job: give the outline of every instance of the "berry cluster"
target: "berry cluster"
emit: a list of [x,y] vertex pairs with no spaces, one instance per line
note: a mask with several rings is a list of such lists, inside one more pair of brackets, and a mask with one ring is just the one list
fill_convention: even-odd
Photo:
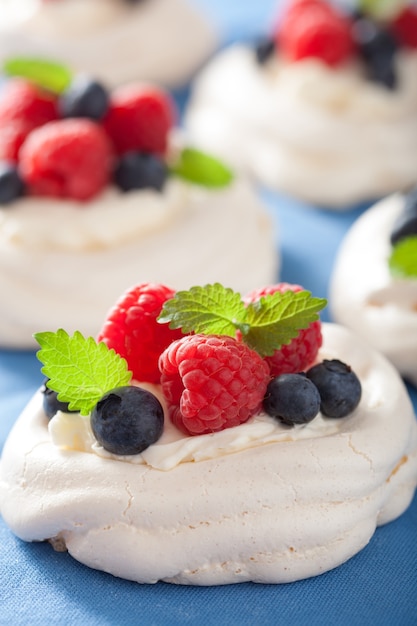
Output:
[[[77,333],[71,338],[63,331],[35,335],[43,349],[37,356],[49,358],[52,344],[60,347],[57,353],[68,355],[67,388],[75,389],[75,396],[61,395],[60,400],[55,392],[57,381],[48,381],[44,389],[44,410],[49,419],[57,412],[78,408],[85,415],[91,413],[91,425],[96,438],[105,449],[116,454],[137,454],[157,440],[163,429],[163,411],[159,401],[150,392],[128,384],[131,376],[138,382],[160,384],[170,419],[177,428],[190,436],[212,433],[244,423],[262,409],[286,424],[303,424],[314,418],[320,410],[326,417],[343,417],[353,411],[360,399],[360,382],[348,366],[338,361],[327,361],[314,365],[322,341],[321,326],[316,314],[326,301],[314,298],[300,286],[280,283],[251,292],[243,301],[237,293],[216,284],[176,293],[162,284],[141,284],[128,290],[110,311],[96,342]],[[102,389],[99,395],[78,397],[77,392],[84,387],[80,374],[85,367],[89,390]],[[43,369],[48,377],[62,376],[62,364],[59,360]],[[97,359],[101,361],[101,371],[106,380],[101,379]],[[71,359],[78,359],[81,352],[82,360],[71,365]],[[224,331],[211,332],[215,327]]]
[[112,181],[123,191],[148,187],[161,190],[168,174],[164,159],[167,148],[168,134],[175,121],[175,108],[169,95],[158,88],[141,85],[130,85],[117,88],[110,92],[100,83],[85,76],[76,76],[66,90],[59,94],[47,91],[23,79],[10,79],[4,88],[0,102],[0,203],[5,204],[24,194],[48,196],[86,201],[97,195]]
[[392,20],[378,19],[371,15],[356,11],[349,15],[336,5],[324,0],[293,0],[286,9],[272,37],[262,40],[256,47],[256,57],[259,63],[265,63],[275,51],[279,50],[283,57],[293,62],[308,58],[317,58],[331,67],[336,67],[349,59],[355,54],[361,58],[369,78],[389,88],[396,87],[395,62],[395,53],[401,47],[417,49],[417,5],[405,6]]

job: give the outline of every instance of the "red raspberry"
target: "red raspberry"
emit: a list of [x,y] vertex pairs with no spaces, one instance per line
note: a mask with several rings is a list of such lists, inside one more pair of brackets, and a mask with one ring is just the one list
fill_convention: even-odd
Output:
[[270,377],[269,368],[260,356],[246,345],[226,336],[200,335],[189,335],[171,344],[160,357],[159,362],[162,390],[168,404],[169,414],[174,425],[184,432],[193,435],[209,433],[238,425],[246,421],[260,409]]
[[175,111],[173,102],[167,93],[154,87],[133,84],[120,87],[113,91],[108,112],[102,121],[103,125],[113,142],[117,153],[122,154],[131,151],[162,154],[166,151],[168,133],[174,123],[175,117]]
[[20,148],[29,133],[32,129],[32,126],[23,120],[14,120],[9,122],[0,122],[0,161],[6,161],[14,163],[17,163]]
[[161,284],[142,283],[128,290],[119,300],[111,310],[98,336],[98,341],[104,342],[108,347],[113,349],[127,361],[129,369],[133,374],[134,379],[144,382],[160,383],[160,373],[158,367],[158,360],[160,355],[170,343],[183,336],[181,330],[171,330],[167,324],[159,324],[156,320],[160,313],[164,303],[176,294],[173,290]]
[[7,82],[1,94],[0,105],[0,123],[14,121],[18,120],[26,122],[32,129],[59,118],[57,106],[57,98],[48,92],[44,91],[32,84],[23,80],[15,79]]
[[392,24],[393,31],[402,45],[413,48],[417,48],[417,6],[408,6],[399,14]]
[[86,119],[68,119],[51,122],[31,132],[23,144],[19,152],[21,174],[28,187],[31,194],[75,199],[82,201],[88,200],[101,191],[110,179],[113,159],[111,146],[106,134],[100,126],[94,122]]
[[[319,349],[322,344],[321,322],[318,320],[309,324],[309,327],[300,331],[298,336],[292,340],[289,344],[284,345],[271,356],[264,358],[270,368],[272,376],[277,376],[284,373],[297,373],[306,370],[315,360]],[[245,297],[245,303],[255,302],[259,300],[261,296],[272,294],[278,291],[282,293],[289,290],[296,292],[305,290],[301,286],[287,283],[279,283],[264,288],[253,291]]]
[[277,41],[277,46],[290,61],[296,61],[311,57],[318,58],[330,66],[335,66],[343,62],[353,53],[354,47],[351,31],[351,21],[335,7],[321,0],[302,0],[293,3],[283,15],[276,37]]

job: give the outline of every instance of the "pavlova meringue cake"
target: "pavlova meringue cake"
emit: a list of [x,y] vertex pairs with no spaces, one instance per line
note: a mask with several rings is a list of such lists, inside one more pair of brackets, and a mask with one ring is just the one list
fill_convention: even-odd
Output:
[[[398,3],[390,3],[391,15],[354,14],[343,13],[337,5],[321,0],[290,0],[283,12],[273,34],[256,46],[237,44],[222,52],[204,69],[196,81],[186,117],[186,124],[195,143],[220,155],[251,174],[261,183],[312,203],[339,209],[405,188],[417,179],[417,81],[417,4],[412,4],[402,10]],[[367,3],[367,7],[381,11],[387,3]]]
[[98,77],[111,86],[131,80],[149,80],[171,87],[184,84],[216,47],[216,37],[214,28],[202,14],[186,0],[0,0],[0,10],[2,17],[0,24],[0,60],[16,54],[55,58],[70,65],[79,71],[85,71]]
[[331,280],[329,300],[333,317],[336,321],[353,329],[364,340],[385,354],[405,377],[417,386],[417,187],[406,194],[394,194],[379,202],[368,210],[354,223],[341,245],[335,263]]
[[[0,101],[0,144],[0,288],[3,294],[0,318],[0,345],[21,348],[34,346],[33,334],[37,329],[63,326],[71,331],[77,329],[88,335],[95,335],[99,324],[121,291],[142,280],[160,281],[186,288],[201,280],[211,282],[218,278],[237,290],[246,290],[259,284],[276,280],[278,263],[274,230],[270,218],[248,183],[234,176],[230,169],[218,161],[185,145],[176,135],[172,102],[166,93],[152,86],[139,84],[119,87],[109,93],[98,82],[83,77],[78,83],[76,78],[59,96],[43,91],[21,79],[11,79]],[[94,111],[88,111],[91,102],[85,94],[93,94],[94,107],[99,102],[104,112],[97,120]]]
[[[159,317],[147,318],[146,330],[172,332],[172,344],[166,334],[160,355],[155,345],[142,357],[159,363],[160,383],[129,381],[124,360],[106,346],[118,345],[116,337],[126,331],[127,363],[143,349],[140,342],[134,345],[126,294],[102,328],[100,344],[62,331],[37,334],[49,388],[37,393],[19,418],[5,445],[0,467],[0,511],[6,523],[17,536],[26,541],[50,541],[57,550],[68,550],[74,558],[93,568],[141,583],[167,582],[181,584],[212,585],[243,582],[284,583],[318,575],[345,562],[367,544],[378,525],[394,520],[409,506],[417,483],[417,424],[404,384],[391,364],[344,327],[312,321],[324,302],[286,284],[260,291],[243,304],[238,296],[216,284],[179,293],[164,303]],[[97,383],[102,371],[112,379],[98,383],[104,398],[91,397],[91,373]],[[243,340],[218,334],[228,326],[241,328]],[[136,289],[159,295],[166,292],[164,286],[142,285]],[[265,322],[265,314],[271,323],[266,343],[256,329]],[[300,325],[299,313],[303,312],[302,331],[285,336],[288,328]],[[176,338],[175,333],[192,330],[190,312],[196,333]],[[82,386],[80,371],[89,379],[90,390]],[[273,349],[279,335],[286,345]],[[142,299],[138,320],[148,306]],[[278,331],[282,320],[287,330]],[[137,357],[131,363],[141,368]]]

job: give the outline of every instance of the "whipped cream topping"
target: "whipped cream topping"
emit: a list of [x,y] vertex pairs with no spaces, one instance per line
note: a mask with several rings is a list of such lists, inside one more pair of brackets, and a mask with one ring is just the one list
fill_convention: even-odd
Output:
[[256,63],[253,49],[236,44],[216,57],[201,74],[196,82],[186,117],[186,125],[193,142],[222,156],[251,174],[263,183],[308,201],[340,209],[359,201],[392,192],[414,183],[417,178],[417,163],[415,157],[417,145],[417,51],[400,50],[397,56],[398,88],[391,90],[365,79],[361,66],[353,61],[335,69],[313,59],[292,63],[285,62],[277,55],[262,66]]
[[211,190],[170,179],[162,193],[150,189],[123,193],[111,188],[94,201],[84,204],[60,200],[25,198],[0,210],[0,290],[4,295],[0,315],[0,345],[21,348],[34,347],[33,333],[48,329],[64,328],[71,333],[78,330],[87,336],[96,336],[110,308],[124,290],[142,282],[161,282],[177,290],[219,281],[243,294],[261,285],[276,282],[279,262],[270,218],[249,184],[242,180],[237,180],[226,188]]
[[396,193],[381,201],[368,210],[354,223],[341,245],[334,265],[329,294],[329,303],[333,318],[337,321],[353,329],[366,341],[384,353],[405,377],[417,385],[417,280],[393,278],[389,270],[388,261],[391,251],[390,234],[396,218],[401,212],[404,204],[404,196]]
[[133,4],[119,0],[63,0],[48,2],[37,0],[0,0],[1,21],[0,26],[0,59],[15,55],[27,55],[51,58],[69,64],[73,69],[91,74],[111,85],[119,84],[135,79],[144,79],[170,86],[183,84],[216,47],[216,37],[212,26],[185,0],[149,0]]
[[[322,573],[346,561],[368,543],[378,525],[396,518],[409,506],[417,481],[417,423],[404,385],[391,363],[340,326],[323,324],[324,344],[319,358],[336,356],[351,365],[362,382],[363,398],[353,414],[339,421],[317,417],[316,427],[297,428],[290,436],[262,442],[263,417],[229,431],[235,446],[223,452],[224,432],[197,437],[193,457],[185,458],[162,471],[146,461],[142,463],[100,456],[95,450],[81,451],[82,444],[69,449],[53,444],[43,410],[41,393],[37,393],[16,423],[6,443],[0,467],[0,511],[13,532],[26,541],[53,540],[54,545],[65,545],[71,554],[84,564],[137,582],[150,583],[162,580],[173,583],[209,585],[251,581],[267,583],[289,582]],[[260,438],[255,444],[245,433],[254,426]],[[148,448],[165,448],[170,442]],[[182,435],[185,447],[189,438]],[[201,459],[194,454],[200,449]]]

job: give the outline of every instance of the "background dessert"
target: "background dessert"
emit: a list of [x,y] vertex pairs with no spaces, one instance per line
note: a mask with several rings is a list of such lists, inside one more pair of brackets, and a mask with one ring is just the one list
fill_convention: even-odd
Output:
[[[82,566],[68,555],[55,553],[45,544],[28,544],[15,538],[1,521],[0,526],[0,571],[8,584],[2,591],[3,619],[30,621],[36,625],[51,622],[51,606],[70,622],[80,621],[89,625],[105,621],[112,623],[135,623],[139,614],[142,620],[162,626],[167,624],[202,623],[235,625],[237,621],[276,625],[277,618],[291,626],[307,623],[316,626],[336,620],[342,625],[366,620],[388,626],[398,622],[413,623],[415,610],[413,598],[416,560],[415,525],[417,502],[415,497],[410,507],[396,522],[378,528],[370,544],[342,567],[321,576],[280,587],[278,595],[276,586],[245,584],[226,587],[188,587],[160,584],[141,587],[138,595],[138,586]],[[282,261],[281,280],[300,283],[318,295],[327,296],[330,269],[338,246],[353,221],[362,213],[361,209],[339,214],[317,210],[313,212],[308,204],[271,193],[262,194],[279,220]],[[2,443],[26,403],[43,382],[34,352],[18,353],[2,350],[0,354],[0,439]],[[276,12],[276,0],[265,0],[247,3],[218,0],[197,0],[223,28],[225,41],[231,42],[244,36],[253,41],[258,34],[266,32]],[[410,397],[417,408],[417,393],[409,386]],[[91,592],[100,588],[100,595]],[[324,318],[329,319],[325,309]]]
[[[408,237],[416,235],[416,188],[409,193],[393,195],[381,201],[364,213],[353,225],[340,248],[333,271],[329,295],[333,319],[355,330],[364,340],[383,352],[406,378],[417,385],[417,310],[417,272],[405,272],[396,275],[395,268],[391,269],[390,260],[394,246]],[[413,247],[407,248],[401,256],[402,264],[410,262],[410,268],[417,265],[417,244]]]
[[351,13],[342,12],[324,0],[310,3],[295,0],[286,4],[268,30],[266,37],[256,44],[238,43],[223,51],[208,64],[195,83],[186,116],[186,124],[193,139],[201,146],[214,150],[249,173],[263,184],[311,203],[341,209],[406,187],[415,181],[417,174],[414,156],[417,148],[417,92],[414,78],[417,68],[417,7],[413,5],[398,15],[377,21],[367,14],[353,18]]
[[183,85],[214,50],[217,42],[214,28],[199,8],[186,0],[1,0],[2,21],[0,27],[0,61],[17,54],[42,57],[55,58],[70,65],[79,71],[85,71],[98,77],[110,86],[137,79],[153,81],[171,87]]
[[0,149],[0,290],[7,295],[0,314],[0,346],[26,348],[35,345],[32,336],[37,329],[61,326],[94,336],[107,311],[122,290],[144,280],[189,287],[196,282],[220,281],[242,291],[277,279],[278,263],[272,221],[250,185],[221,164],[189,149],[176,130],[174,105],[167,93],[150,85],[130,84],[108,92],[97,80],[75,75],[62,93],[52,95],[21,78],[12,78],[5,87],[0,105],[0,134],[3,140]]

